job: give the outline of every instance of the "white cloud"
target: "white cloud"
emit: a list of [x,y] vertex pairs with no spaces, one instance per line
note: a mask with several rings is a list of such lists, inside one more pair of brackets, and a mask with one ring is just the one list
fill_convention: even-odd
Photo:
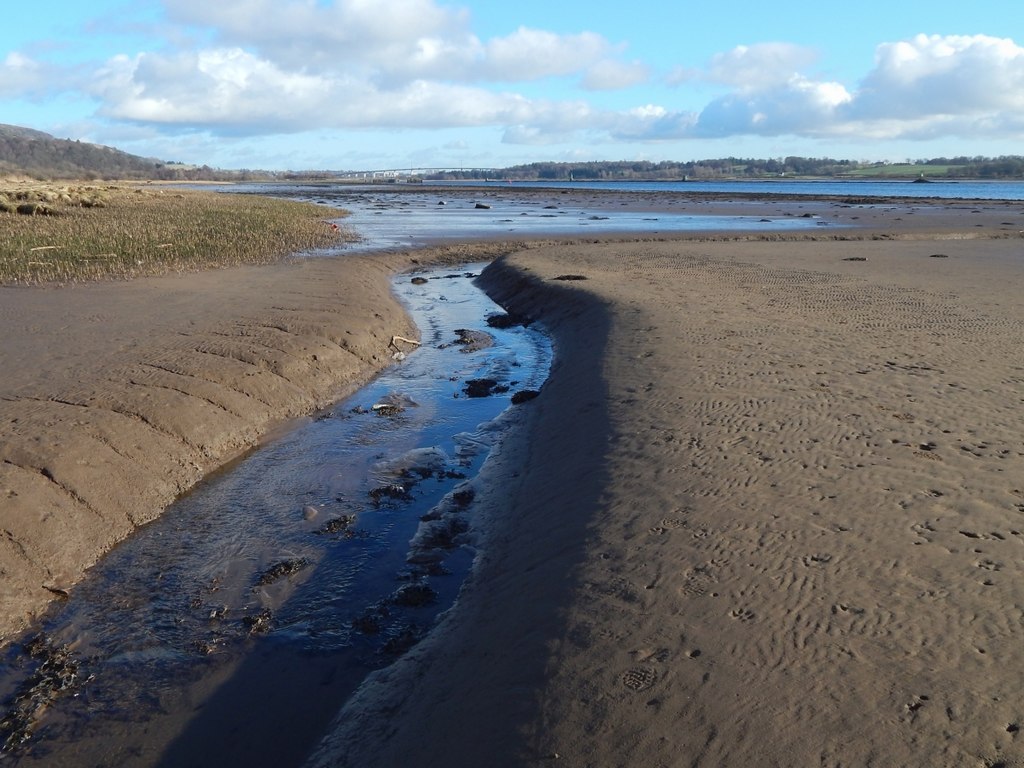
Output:
[[610,50],[610,44],[599,35],[587,32],[574,35],[560,35],[542,30],[521,27],[509,36],[492,40],[486,46],[485,53],[486,71],[493,77],[504,80],[534,80],[547,77],[572,75],[601,60]]
[[305,114],[316,108],[331,84],[321,78],[300,73],[288,73],[239,49],[207,50],[170,56],[144,54],[131,58],[123,56],[113,58],[98,75],[92,91],[105,103],[101,113],[110,117],[143,122],[241,127],[248,124],[285,129],[299,127]]
[[826,137],[830,136],[920,140],[949,136],[1005,138],[1024,135],[1024,49],[1011,40],[982,36],[917,36],[910,40],[879,45],[875,66],[853,91],[840,83],[817,79],[795,70],[814,61],[808,50],[782,44],[743,46],[714,57],[702,73],[676,71],[675,81],[701,79],[730,86],[731,90],[707,103],[695,118],[692,113],[667,111],[634,120],[623,135],[648,139],[725,137],[738,135]]
[[[565,34],[525,26],[485,40],[474,33],[469,11],[433,0],[164,0],[171,28],[145,52],[114,56],[97,68],[62,69],[14,52],[0,60],[0,96],[46,96],[83,89],[98,101],[98,115],[153,128],[183,127],[220,136],[290,133],[347,128],[381,129],[487,127],[504,132],[504,142],[533,144],[579,140],[679,140],[741,136],[778,136],[925,139],[943,136],[1024,137],[1024,50],[1011,39],[982,36],[921,36],[879,45],[871,68],[860,82],[839,83],[816,72],[818,51],[782,42],[747,44],[711,57],[702,68],[678,67],[660,75],[660,83],[679,87],[660,104],[637,87],[653,79],[646,62],[627,59],[624,47],[592,32]],[[603,106],[621,102],[636,87],[634,108]],[[710,93],[701,105],[681,101],[703,91]],[[564,89],[557,98],[538,98],[550,86]]]
[[269,58],[298,65],[321,57],[347,58],[380,57],[390,51],[411,51],[419,40],[433,38],[450,39],[468,36],[468,16],[466,12],[446,9],[429,0],[341,0],[327,4],[305,0],[164,0],[171,20],[216,31],[220,44],[253,46]]
[[792,76],[787,82],[758,91],[740,91],[714,101],[704,108],[693,128],[695,134],[705,137],[751,134],[771,136],[789,134],[815,135],[824,131],[834,122],[836,109],[853,98],[840,83],[815,82],[801,76]]
[[48,84],[51,80],[51,69],[47,66],[16,51],[12,51],[6,55],[0,64],[0,97],[24,97],[35,98],[45,93],[49,88]]
[[101,101],[100,114],[110,118],[205,129],[222,134],[286,132],[345,127],[431,127],[528,125],[539,133],[577,130],[594,110],[577,102],[551,103],[524,97],[499,85],[575,76],[594,88],[623,88],[647,76],[642,63],[616,61],[619,50],[600,35],[588,32],[568,35],[525,27],[483,42],[470,31],[468,14],[439,6],[434,0],[338,0],[332,3],[300,0],[166,0],[171,19],[214,41],[182,53],[151,52],[113,58],[98,72],[89,91]]
[[98,77],[93,92],[104,101],[103,115],[118,119],[206,128],[229,133],[296,132],[320,128],[423,127],[506,125],[528,120],[548,108],[538,108],[520,96],[472,87],[420,79],[385,91],[369,81],[337,74],[331,77],[286,71],[241,49],[231,48],[168,56],[152,54],[112,59]]
[[785,43],[762,43],[749,46],[741,45],[727,52],[714,55],[702,76],[710,82],[731,86],[743,91],[754,91],[784,84],[816,60],[818,54],[807,48]]
[[984,36],[932,36],[918,35],[911,40],[884,44],[878,47],[874,69],[864,80],[856,103],[850,111],[850,116],[857,119],[894,118],[914,119],[924,116],[975,116],[1008,110],[1019,113],[1024,110],[1024,49],[1011,40]]
[[564,35],[523,26],[508,35],[483,41],[471,32],[469,12],[438,5],[434,0],[339,0],[327,4],[304,0],[166,0],[170,17],[177,22],[215,31],[218,46],[244,48],[284,68],[332,72],[346,68],[389,87],[425,78],[462,82],[489,81],[514,82],[579,74],[613,53],[613,46],[601,36],[590,32]]

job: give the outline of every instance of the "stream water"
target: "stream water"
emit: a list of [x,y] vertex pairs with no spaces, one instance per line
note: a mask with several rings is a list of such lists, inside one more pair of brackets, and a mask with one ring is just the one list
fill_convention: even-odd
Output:
[[0,764],[24,766],[283,766],[300,764],[346,699],[372,669],[387,664],[427,632],[439,613],[452,605],[472,559],[474,480],[492,444],[514,416],[513,394],[540,389],[552,356],[548,339],[534,328],[490,328],[484,319],[502,312],[472,283],[472,272],[401,275],[394,286],[421,330],[423,345],[356,394],[213,476],[109,554],[46,621],[35,645],[14,644],[0,661],[0,699],[10,708],[56,664],[66,691],[38,690],[23,723],[7,718],[3,736],[13,747],[0,754]]

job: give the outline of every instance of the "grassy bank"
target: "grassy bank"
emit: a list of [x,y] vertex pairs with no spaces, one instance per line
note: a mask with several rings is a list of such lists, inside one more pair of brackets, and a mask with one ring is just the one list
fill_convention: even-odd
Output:
[[118,185],[90,185],[68,186],[29,184],[0,185],[0,284],[59,282],[127,278],[244,264],[270,263],[294,253],[322,248],[352,237],[343,230],[334,230],[325,220],[326,216],[338,217],[343,213],[315,205],[250,195]]

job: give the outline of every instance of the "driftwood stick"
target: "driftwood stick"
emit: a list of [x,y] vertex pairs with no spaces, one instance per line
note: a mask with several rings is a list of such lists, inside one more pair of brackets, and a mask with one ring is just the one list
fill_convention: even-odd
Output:
[[421,342],[401,336],[395,335],[391,338],[390,346],[395,346],[396,350],[398,348],[397,341],[400,341],[419,346],[421,345]]

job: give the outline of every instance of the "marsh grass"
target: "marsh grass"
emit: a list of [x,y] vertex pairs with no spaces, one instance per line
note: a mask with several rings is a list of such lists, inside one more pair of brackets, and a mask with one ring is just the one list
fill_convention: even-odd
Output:
[[353,237],[344,230],[335,230],[324,218],[343,216],[343,212],[309,204],[258,196],[123,185],[69,186],[8,184],[0,187],[0,284],[27,284],[128,278],[246,264],[274,263],[292,254],[321,249]]

